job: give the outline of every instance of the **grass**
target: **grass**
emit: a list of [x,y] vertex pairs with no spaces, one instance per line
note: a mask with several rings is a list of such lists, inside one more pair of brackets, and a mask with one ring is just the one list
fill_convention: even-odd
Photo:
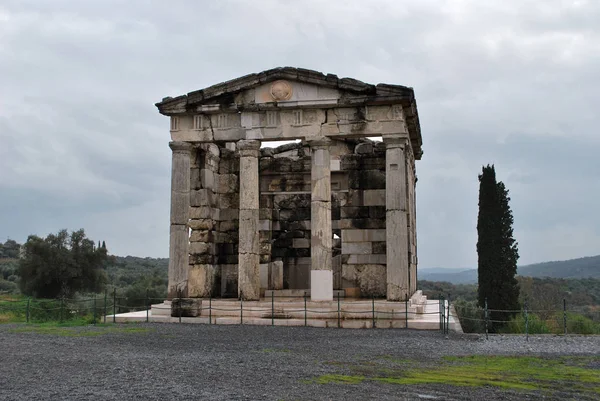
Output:
[[[558,391],[592,395],[600,395],[600,372],[589,365],[600,362],[600,357],[566,357],[556,358],[497,356],[468,356],[466,357],[443,357],[436,368],[408,368],[405,360],[398,360],[398,364],[403,366],[393,369],[382,365],[374,370],[372,366],[352,365],[348,366],[354,374],[348,375],[329,374],[317,377],[313,382],[319,384],[360,384],[366,380],[401,385],[446,384],[444,385],[475,387],[489,386],[512,390],[527,391],[539,390],[549,392]],[[394,362],[393,357],[384,359]],[[419,362],[413,362],[413,366]]]
[[12,333],[32,333],[46,335],[51,335],[67,337],[86,337],[97,336],[116,333],[137,334],[152,332],[152,329],[141,327],[137,327],[130,325],[121,325],[97,324],[92,326],[85,323],[81,321],[72,321],[61,323],[52,322],[48,323],[26,325],[8,330]]

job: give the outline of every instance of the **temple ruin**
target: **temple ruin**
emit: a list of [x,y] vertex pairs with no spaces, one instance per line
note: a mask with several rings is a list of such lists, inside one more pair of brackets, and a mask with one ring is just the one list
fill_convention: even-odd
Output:
[[[258,300],[266,294],[299,294],[309,291],[311,301],[328,301],[341,293],[347,297],[384,297],[389,301],[406,301],[417,291],[417,253],[415,199],[416,174],[414,162],[422,157],[422,140],[413,88],[384,84],[374,85],[304,69],[285,67],[248,75],[174,98],[168,97],[156,104],[160,113],[170,117],[172,160],[169,271],[169,300],[181,295],[187,298],[219,297]],[[298,141],[272,148],[268,147],[269,141]]]

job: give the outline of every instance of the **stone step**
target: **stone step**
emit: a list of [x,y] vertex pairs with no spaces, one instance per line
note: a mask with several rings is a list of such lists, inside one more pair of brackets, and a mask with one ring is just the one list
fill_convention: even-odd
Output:
[[[305,296],[310,299],[311,293],[311,289],[285,289],[283,290],[265,290],[265,297],[270,299],[273,295],[274,298],[304,298]],[[337,299],[339,295],[340,298],[345,298],[345,290],[333,290],[333,298]]]

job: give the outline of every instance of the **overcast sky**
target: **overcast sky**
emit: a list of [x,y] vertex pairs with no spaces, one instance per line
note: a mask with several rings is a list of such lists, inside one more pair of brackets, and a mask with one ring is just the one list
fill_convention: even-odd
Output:
[[154,102],[254,72],[280,66],[304,67],[368,82],[399,84],[414,87],[422,129],[424,156],[417,166],[418,252],[420,267],[476,267],[477,176],[483,164],[495,163],[498,175],[510,192],[522,264],[600,254],[600,132],[600,1],[500,0],[447,1],[275,0],[231,1],[1,0],[0,5],[0,238],[24,242],[29,234],[45,235],[63,229],[83,228],[93,240],[105,240],[112,254],[160,257],[168,256],[170,165],[168,119],[157,112]]

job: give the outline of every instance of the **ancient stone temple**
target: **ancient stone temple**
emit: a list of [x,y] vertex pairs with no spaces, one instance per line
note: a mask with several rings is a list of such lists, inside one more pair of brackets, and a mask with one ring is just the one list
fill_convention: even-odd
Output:
[[[342,291],[346,296],[385,297],[390,301],[405,301],[417,290],[417,257],[415,203],[415,162],[422,156],[422,140],[413,88],[384,84],[374,85],[304,69],[284,67],[248,75],[174,98],[168,97],[156,104],[160,113],[170,117],[172,160],[169,283],[169,297],[239,297],[244,300],[257,300],[270,291],[308,290],[312,301],[332,300],[336,292]],[[268,147],[268,141],[297,141],[273,148]]]

